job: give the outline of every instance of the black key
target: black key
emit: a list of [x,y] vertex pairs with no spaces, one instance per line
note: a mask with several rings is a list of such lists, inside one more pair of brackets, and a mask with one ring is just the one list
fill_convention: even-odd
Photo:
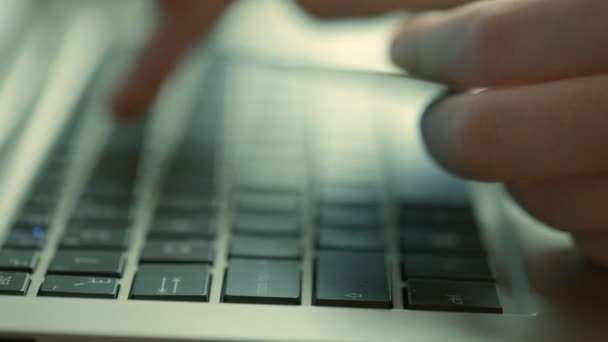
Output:
[[108,181],[104,181],[96,178],[95,181],[90,182],[83,191],[83,198],[107,201],[117,201],[131,203],[135,197],[131,185],[125,185],[118,182]]
[[198,199],[194,196],[186,196],[180,197],[173,197],[171,201],[162,201],[157,204],[156,209],[156,214],[171,216],[199,214],[203,214],[212,215],[218,209],[217,201],[211,198],[200,198]]
[[38,213],[42,215],[50,216],[54,210],[57,202],[55,196],[36,195],[31,197],[25,202],[21,208],[21,211],[27,213]]
[[296,305],[300,303],[300,274],[298,261],[269,260],[230,259],[228,266],[224,291],[224,301],[236,303],[275,304],[289,304]]
[[168,220],[164,219],[159,220],[155,220],[150,230],[149,235],[155,237],[173,237],[177,238],[184,237],[213,237],[215,234],[215,221],[211,219],[203,221],[196,221],[182,218],[180,219],[172,219]]
[[214,216],[214,211],[196,209],[196,210],[187,209],[187,208],[182,209],[178,208],[162,209],[161,210],[157,210],[154,215],[155,219],[160,220],[188,220],[192,222],[196,222],[203,223],[212,221]]
[[502,309],[495,284],[486,282],[476,282],[433,280],[410,279],[408,282],[408,287],[405,291],[404,295],[407,300],[407,305],[408,309],[423,310],[451,311],[472,312],[497,313],[502,313]]
[[192,301],[208,301],[209,295],[211,274],[209,265],[140,265],[139,269],[136,274],[130,297],[136,299],[159,300]]
[[[287,173],[268,173],[264,174],[254,172],[252,173],[247,173],[245,177],[240,177],[237,182],[237,189],[247,192],[271,193],[278,194],[285,194],[298,195],[304,187],[304,178],[296,175],[291,176]],[[281,177],[276,177],[277,174],[281,174]]]
[[230,255],[236,257],[268,258],[289,259],[296,259],[300,257],[300,240],[296,238],[278,237],[239,236],[233,236],[230,251]]
[[99,216],[94,218],[93,217],[85,218],[71,218],[69,224],[69,228],[96,228],[107,229],[126,230],[132,226],[132,218],[128,216],[118,217],[103,217]]
[[57,173],[41,178],[36,181],[32,186],[30,194],[36,196],[40,194],[57,194],[61,187],[63,178],[63,174],[55,174]]
[[361,307],[370,308],[392,308],[392,303],[390,289],[387,276],[385,258],[383,253],[367,252],[319,251],[317,258],[314,303],[321,306]]
[[483,254],[483,250],[480,239],[476,234],[447,231],[442,232],[436,231],[425,232],[417,231],[408,231],[403,234],[401,242],[402,250],[408,253],[425,252],[434,254],[439,253],[474,254]]
[[331,206],[336,205],[348,207],[363,208],[375,208],[380,206],[381,202],[380,192],[378,187],[368,186],[325,186],[318,191],[318,199],[321,204]]
[[239,213],[253,213],[290,215],[295,216],[299,214],[301,203],[299,196],[284,194],[245,193],[244,193],[237,196],[236,203],[237,209]]
[[157,208],[164,208],[162,207],[171,208],[205,208],[208,212],[216,210],[217,204],[213,198],[213,194],[205,193],[189,194],[185,194],[171,194],[170,195],[164,194],[159,198],[157,204]]
[[45,228],[42,226],[35,226],[29,229],[20,227],[15,227],[9,234],[5,241],[3,246],[11,248],[37,249],[41,249],[44,247],[46,239],[45,234]]
[[192,176],[196,178],[184,177],[183,171],[180,176],[183,177],[177,181],[174,179],[168,178],[172,181],[165,182],[162,187],[161,190],[162,193],[168,195],[178,194],[195,195],[201,193],[206,193],[210,195],[214,193],[215,191],[216,184],[209,180],[200,178],[202,174],[192,174]]
[[132,223],[131,218],[127,217],[123,217],[121,218],[118,217],[114,218],[98,218],[94,219],[76,218],[71,219],[68,226],[67,230],[74,231],[82,230],[86,230],[93,229],[98,230],[121,231],[125,231],[132,227]]
[[53,217],[54,211],[48,210],[43,210],[27,209],[20,211],[17,219],[18,222],[23,223],[30,225],[34,225],[35,224],[39,225],[48,226],[53,222]]
[[403,230],[424,228],[438,230],[461,230],[476,231],[476,224],[473,212],[470,207],[461,207],[418,205],[405,205],[400,209],[399,218]]
[[422,254],[406,254],[403,266],[403,273],[406,278],[431,279],[468,280],[490,281],[494,280],[485,257],[453,256],[426,255]]
[[89,298],[96,298],[113,299],[117,298],[119,287],[118,280],[114,278],[98,277],[67,276],[57,275],[47,275],[38,293],[39,296],[66,297]]
[[211,242],[204,240],[189,240],[177,241],[155,240],[149,240],[146,244],[141,256],[141,262],[160,263],[212,263],[214,255]]
[[131,190],[126,191],[123,189],[116,189],[112,187],[108,188],[90,186],[83,190],[81,197],[83,201],[111,201],[115,203],[120,203],[126,206],[130,206],[134,198],[133,194]]
[[[366,197],[370,198],[369,194],[373,194],[375,201],[381,196],[380,189],[382,184],[381,173],[376,170],[374,171],[361,169],[359,170],[335,167],[333,168],[318,168],[314,170],[315,183],[324,188],[334,188],[338,190],[345,188],[357,188],[361,189],[356,193],[362,193],[367,191]],[[339,191],[333,193],[342,194],[345,192]],[[339,198],[343,199],[346,198],[341,195],[340,194]],[[350,198],[356,198],[360,196],[357,195]],[[364,197],[362,194],[360,198]]]
[[16,272],[0,272],[0,295],[25,295],[30,283],[30,278],[28,273]]
[[106,249],[115,249],[122,250],[128,247],[129,232],[123,230],[119,230],[98,228],[71,228],[66,231],[61,239],[60,246],[66,248]]
[[5,249],[0,251],[0,269],[4,270],[19,271],[32,272],[36,266],[39,258],[38,252],[31,250],[25,250]]
[[125,219],[130,217],[130,210],[129,206],[120,205],[112,203],[105,203],[99,201],[95,202],[82,202],[74,211],[72,215],[75,219]]
[[189,203],[183,203],[169,202],[159,203],[155,211],[155,215],[157,218],[172,217],[184,217],[191,218],[189,217],[197,218],[202,216],[205,217],[212,217],[217,209],[217,202],[209,201],[204,204],[195,202]]
[[239,233],[249,234],[272,235],[297,235],[299,231],[299,220],[298,216],[278,215],[242,214],[238,214],[236,220],[234,230]]
[[357,208],[336,207],[330,206],[332,207],[322,207],[319,211],[319,222],[323,225],[347,228],[368,228],[372,229],[381,227],[384,222],[382,212],[376,208],[369,209]]
[[351,230],[339,229],[322,227],[319,231],[319,239],[318,244],[320,249],[338,249],[361,250],[375,250],[380,251],[385,249],[386,245],[382,231],[376,230]]
[[60,250],[55,256],[49,267],[48,273],[65,274],[71,274],[94,275],[114,277],[120,277],[125,267],[125,261],[121,252],[92,251]]

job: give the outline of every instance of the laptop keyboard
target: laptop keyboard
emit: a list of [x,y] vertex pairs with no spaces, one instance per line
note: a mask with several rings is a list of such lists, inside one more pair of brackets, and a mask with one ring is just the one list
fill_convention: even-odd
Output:
[[[0,294],[109,299],[118,300],[121,293],[127,293],[126,300],[153,300],[209,302],[257,304],[452,311],[502,313],[501,306],[493,272],[489,265],[471,208],[433,203],[414,203],[394,198],[388,188],[380,147],[376,140],[373,122],[361,125],[343,125],[345,118],[339,116],[330,123],[304,123],[288,116],[269,115],[255,120],[273,129],[251,127],[249,135],[241,135],[224,168],[218,140],[201,134],[196,123],[189,124],[162,174],[143,235],[145,239],[136,249],[138,214],[142,190],[138,187],[139,165],[144,153],[144,125],[116,129],[103,150],[84,187],[57,243],[47,244],[47,231],[53,224],[53,213],[62,190],[75,123],[65,130],[43,166],[0,249]],[[30,277],[40,266],[45,276],[39,288],[32,288]],[[38,265],[41,253],[52,255],[48,265]],[[129,267],[135,267],[133,277],[125,277]],[[129,257],[137,261],[130,266]]]

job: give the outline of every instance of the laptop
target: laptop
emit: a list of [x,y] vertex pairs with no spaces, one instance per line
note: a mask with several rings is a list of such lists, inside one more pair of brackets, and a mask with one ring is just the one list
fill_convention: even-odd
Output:
[[[321,24],[306,19],[294,6],[282,1],[236,1],[213,34],[212,43],[194,50],[167,85],[145,120],[121,125],[112,122],[106,100],[131,60],[137,39],[120,42],[116,30],[134,30],[129,24],[117,25],[107,18],[117,7],[88,3],[57,12],[54,23],[60,38],[51,74],[3,165],[0,217],[0,341],[596,341],[606,340],[607,272],[588,265],[577,253],[568,237],[530,218],[510,200],[500,185],[471,183],[445,174],[426,154],[418,132],[418,121],[426,106],[446,92],[443,86],[395,75],[376,49],[384,43],[396,18]],[[141,2],[118,8],[126,19],[138,16]]]

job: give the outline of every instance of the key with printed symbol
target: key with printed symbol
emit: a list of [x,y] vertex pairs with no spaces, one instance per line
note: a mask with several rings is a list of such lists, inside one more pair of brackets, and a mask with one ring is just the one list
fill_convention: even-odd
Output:
[[5,249],[0,251],[0,269],[3,270],[33,272],[34,268],[35,268],[39,258],[38,252],[31,250],[25,250]]
[[97,228],[70,228],[64,233],[59,246],[66,248],[109,249],[125,249],[128,245],[128,232],[124,230]]
[[251,214],[241,214],[237,215],[234,230],[239,233],[258,235],[297,235],[299,231],[299,221],[298,216],[284,215]]
[[403,266],[403,272],[404,278],[435,279],[464,280],[491,281],[494,279],[485,256],[468,256],[412,254],[406,254]]
[[174,219],[156,219],[152,225],[149,235],[155,237],[173,237],[177,238],[188,237],[213,237],[215,234],[215,221],[211,218],[201,221],[197,221],[184,218],[176,218]]
[[237,180],[237,188],[241,191],[264,193],[286,194],[299,195],[305,183],[303,178],[295,175],[283,178],[266,175],[262,176],[255,173],[250,174]]
[[[378,187],[364,186],[365,187],[355,186],[323,186],[318,192],[318,201],[323,205],[336,205],[353,208],[374,209],[381,205],[381,197]],[[344,176],[339,179],[343,181]]]
[[189,301],[208,301],[209,295],[211,276],[209,265],[161,265],[145,264],[140,265],[135,277],[130,296],[133,299],[158,300]]
[[60,275],[47,275],[38,293],[39,296],[60,297],[95,298],[113,299],[117,298],[119,287],[118,280],[114,278],[98,277],[66,276]]
[[384,253],[372,252],[320,251],[317,256],[314,296],[314,305],[325,306],[379,308],[392,308],[392,302]]
[[165,212],[167,216],[178,215],[184,213],[193,212],[212,213],[217,210],[218,204],[212,195],[194,195],[180,194],[172,196],[163,194],[157,203],[155,211],[157,215]]
[[293,261],[275,260],[257,260],[234,258],[229,261],[223,298],[225,302],[240,303],[273,304],[287,304],[296,305],[300,303],[300,274],[298,262]]
[[124,257],[121,252],[93,251],[66,250],[59,250],[50,264],[48,272],[57,274],[92,275],[115,277],[121,277],[125,265]]
[[325,225],[343,228],[365,228],[374,229],[383,226],[384,220],[380,208],[353,208],[341,207],[327,206],[319,209],[319,222]]
[[455,311],[464,312],[502,313],[502,309],[498,295],[497,289],[495,283],[483,282],[459,281],[433,280],[411,279],[408,282],[408,287],[404,291],[404,297],[407,298],[407,308],[417,310]]
[[30,283],[30,277],[28,273],[18,272],[0,272],[0,295],[25,295]]
[[193,220],[194,221],[203,220],[207,220],[213,217],[214,213],[214,208],[208,207],[180,206],[175,206],[161,205],[156,207],[155,213],[155,217],[159,219],[168,219],[185,217]]
[[463,233],[451,231],[437,232],[439,231],[407,231],[402,235],[401,246],[402,250],[408,253],[420,252],[425,253],[444,253],[467,254],[483,254],[483,248],[480,240],[477,234],[469,233]]
[[130,216],[130,210],[129,206],[119,206],[112,204],[88,202],[82,202],[74,211],[72,216],[74,219],[91,220],[102,219],[115,220],[128,219]]
[[468,207],[456,207],[444,206],[405,204],[399,211],[399,218],[400,224],[403,230],[420,229],[420,227],[426,227],[427,230],[455,230],[472,232],[476,232],[476,224],[472,208]]
[[212,263],[214,254],[211,242],[204,240],[177,240],[173,241],[161,240],[149,240],[143,250],[141,258],[141,262],[154,263]]
[[321,227],[319,231],[318,246],[322,249],[333,249],[356,250],[370,250],[381,251],[387,248],[384,238],[382,230],[358,230],[360,229],[351,230]]
[[282,194],[273,194],[249,192],[238,195],[236,200],[237,204],[238,212],[249,213],[296,215],[300,208],[300,199],[298,195]]
[[157,208],[173,208],[177,207],[200,208],[206,208],[210,211],[216,208],[218,204],[214,203],[213,194],[208,193],[186,194],[181,193],[179,194],[168,194],[162,193],[158,200],[157,204]]
[[230,251],[230,255],[235,257],[252,258],[266,258],[289,259],[295,259],[299,258],[301,253],[300,244],[300,240],[296,238],[278,237],[244,236],[233,236]]

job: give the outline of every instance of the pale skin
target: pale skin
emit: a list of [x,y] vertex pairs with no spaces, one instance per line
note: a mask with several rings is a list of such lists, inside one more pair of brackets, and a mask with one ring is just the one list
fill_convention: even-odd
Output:
[[[572,233],[581,252],[594,262],[608,267],[608,110],[608,2],[597,0],[488,0],[472,2],[461,0],[299,0],[300,5],[316,17],[371,16],[398,9],[417,11],[444,9],[440,12],[423,12],[403,24],[394,39],[390,54],[394,62],[417,76],[450,84],[462,92],[445,99],[431,108],[422,119],[422,130],[428,150],[444,168],[458,175],[478,180],[503,182],[514,197],[529,213],[553,227]],[[115,105],[118,118],[134,118],[152,102],[162,83],[187,49],[203,36],[229,2],[220,0],[165,0],[160,2],[165,17],[131,75],[117,93]],[[469,89],[486,88],[481,93]]]

